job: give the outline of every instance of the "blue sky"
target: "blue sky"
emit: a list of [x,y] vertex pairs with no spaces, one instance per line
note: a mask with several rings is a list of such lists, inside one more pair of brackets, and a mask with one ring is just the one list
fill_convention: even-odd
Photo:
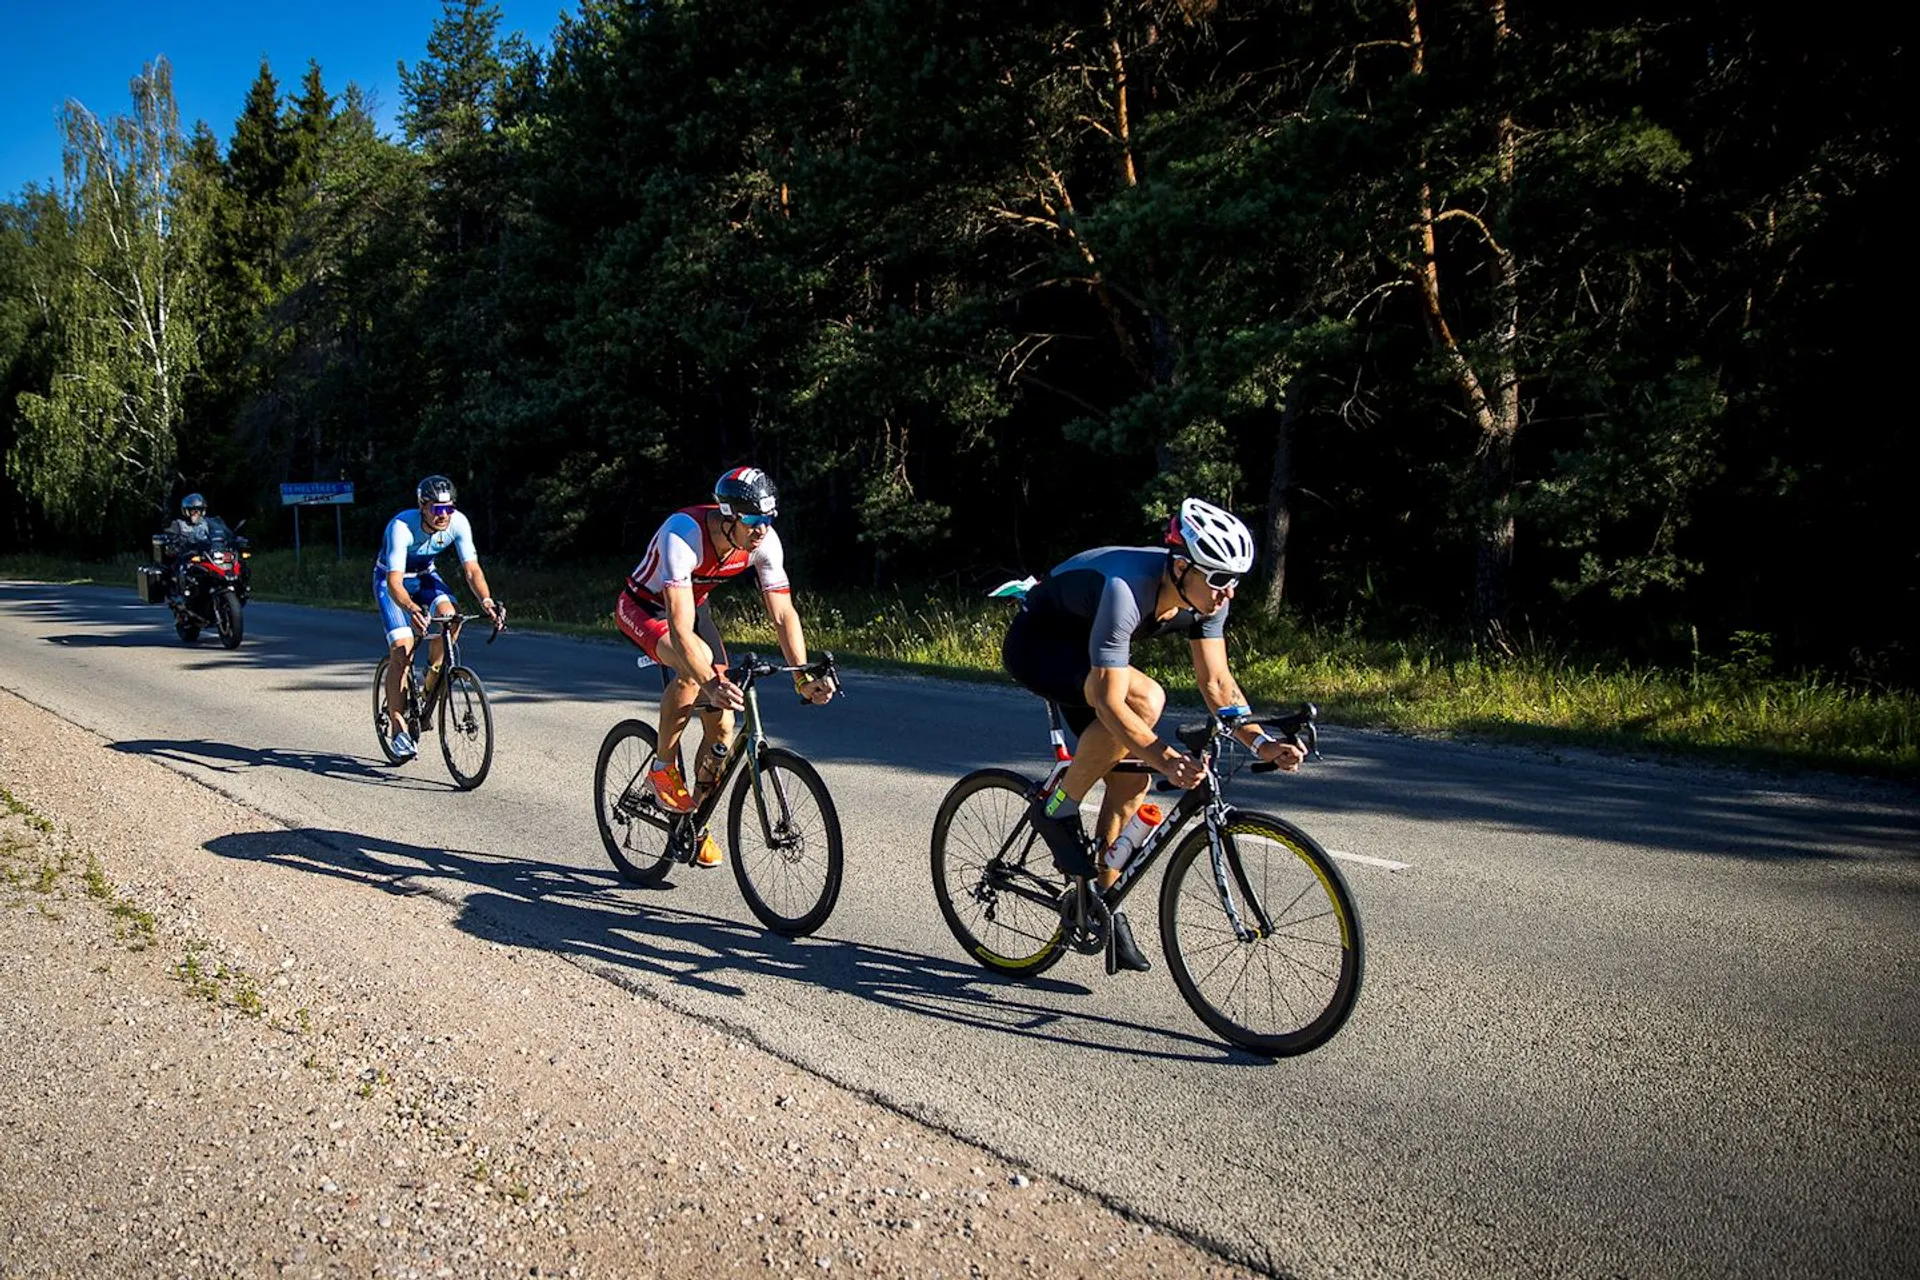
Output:
[[[61,168],[61,140],[55,113],[70,96],[101,116],[125,113],[130,105],[128,82],[159,54],[171,61],[183,132],[202,118],[225,146],[264,55],[285,94],[297,89],[310,58],[319,61],[326,89],[338,97],[352,80],[376,98],[379,122],[390,133],[400,102],[397,63],[421,60],[432,25],[444,10],[440,0],[332,0],[324,5],[288,0],[79,0],[70,7],[34,0],[0,0],[0,199],[12,199],[28,181],[57,186]],[[493,0],[501,13],[501,32],[522,31],[537,47],[546,48],[560,12],[576,10],[572,0]]]

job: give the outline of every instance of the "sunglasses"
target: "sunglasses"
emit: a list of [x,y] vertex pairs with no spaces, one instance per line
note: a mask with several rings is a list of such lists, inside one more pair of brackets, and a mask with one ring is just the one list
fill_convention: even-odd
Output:
[[1228,571],[1201,571],[1204,580],[1209,587],[1217,591],[1226,591],[1236,588],[1239,584],[1240,580],[1239,576]]
[[736,518],[742,523],[751,528],[762,528],[771,527],[775,516],[768,514],[752,514],[742,513]]
[[455,513],[456,508],[454,504],[445,504],[435,503],[428,507],[429,513],[435,516],[449,516]]

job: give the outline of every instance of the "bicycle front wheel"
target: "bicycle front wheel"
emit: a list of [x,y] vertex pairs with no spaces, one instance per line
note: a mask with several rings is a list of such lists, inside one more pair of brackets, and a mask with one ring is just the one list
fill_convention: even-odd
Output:
[[731,798],[727,826],[735,876],[749,909],[770,930],[790,937],[811,934],[824,924],[836,904],[842,881],[844,858],[840,824],[826,785],[812,765],[791,751],[767,746],[742,771]]
[[1058,962],[1065,950],[1060,906],[1068,885],[1065,876],[1054,869],[1050,853],[1033,830],[1027,814],[1034,783],[1009,769],[983,769],[963,777],[948,793],[937,812],[931,843],[932,876],[938,905],[951,931],[966,953],[988,969],[1014,977],[1036,977]]
[[1179,845],[1165,874],[1160,901],[1160,926],[1171,973],[1185,1001],[1211,1030],[1233,1044],[1266,1056],[1293,1056],[1320,1047],[1342,1027],[1359,996],[1363,967],[1363,941],[1359,918],[1345,879],[1328,854],[1298,827],[1271,815],[1234,811],[1220,828],[1222,857],[1216,867],[1206,825],[1199,826]]
[[456,784],[463,790],[471,790],[481,785],[489,772],[494,746],[493,725],[488,698],[480,678],[469,668],[460,665],[449,670],[440,681],[438,726],[443,758]]
[[673,863],[670,831],[675,815],[660,807],[646,784],[647,773],[656,756],[657,735],[652,725],[631,718],[617,723],[604,739],[597,758],[594,780],[595,817],[605,850],[620,874],[627,880],[650,885],[664,881]]
[[377,740],[384,755],[390,763],[399,764],[408,758],[396,753],[391,744],[388,696],[386,683],[391,659],[390,655],[380,660],[375,670],[372,696],[374,725]]

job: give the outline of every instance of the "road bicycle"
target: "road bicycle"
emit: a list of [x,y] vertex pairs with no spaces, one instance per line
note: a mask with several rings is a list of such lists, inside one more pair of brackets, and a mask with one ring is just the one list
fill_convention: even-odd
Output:
[[740,688],[746,702],[719,772],[708,785],[696,785],[697,803],[689,813],[661,806],[647,779],[656,759],[657,735],[653,725],[635,718],[618,722],[603,740],[594,770],[595,815],[606,852],[623,877],[638,884],[663,882],[673,866],[692,862],[730,781],[734,781],[725,829],[734,876],[750,910],[768,928],[785,936],[804,936],[818,930],[831,914],[841,888],[844,860],[841,827],[827,787],[814,766],[792,750],[770,745],[763,730],[755,681],[777,673],[796,673],[809,679],[839,678],[832,653],[802,666],[775,664],[750,653],[727,668],[727,678]]
[[[437,722],[442,755],[455,784],[462,790],[474,790],[485,780],[490,769],[494,744],[493,722],[486,689],[476,673],[460,661],[459,636],[465,623],[488,615],[460,614],[434,618],[414,645],[403,684],[401,720],[416,747]],[[399,765],[411,757],[396,752],[391,739],[387,679],[391,656],[382,656],[374,673],[372,701],[376,737],[388,761]],[[432,638],[445,636],[445,650],[437,678],[430,667],[423,672],[423,656],[428,655]],[[500,605],[491,619],[490,645],[505,629],[505,607]]]
[[[1103,891],[1094,877],[1064,877],[1030,823],[1028,805],[1057,786],[1070,761],[1058,706],[1048,703],[1056,766],[1043,783],[1001,767],[971,772],[952,788],[937,811],[931,842],[932,873],[941,913],[964,950],[987,969],[1017,978],[1037,977],[1069,952],[1106,953],[1107,972],[1116,972],[1112,916],[1164,851],[1172,851],[1160,891],[1159,924],[1165,956],[1179,992],[1201,1021],[1224,1040],[1256,1053],[1276,1057],[1307,1053],[1336,1034],[1352,1011],[1361,987],[1364,952],[1360,918],[1344,877],[1326,851],[1300,828],[1278,816],[1236,808],[1224,799],[1223,746],[1248,715],[1216,715],[1178,729],[1178,739],[1203,764],[1204,776],[1145,837],[1113,885]],[[1261,717],[1260,722],[1317,759],[1316,707],[1305,703],[1292,715]],[[1120,768],[1144,771],[1139,761]]]

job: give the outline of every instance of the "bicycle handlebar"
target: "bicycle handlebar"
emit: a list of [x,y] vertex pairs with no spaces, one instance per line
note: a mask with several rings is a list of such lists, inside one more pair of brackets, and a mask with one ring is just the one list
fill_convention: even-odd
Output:
[[[1320,709],[1314,703],[1302,702],[1294,712],[1262,716],[1249,709],[1230,709],[1228,714],[1210,713],[1207,722],[1181,726],[1177,735],[1184,746],[1198,754],[1209,749],[1216,740],[1230,736],[1235,729],[1250,722],[1261,724],[1269,733],[1301,750],[1306,760],[1321,760],[1317,747],[1317,717]],[[1276,763],[1255,760],[1249,771],[1263,773],[1276,771],[1281,767]],[[1180,790],[1168,780],[1163,778],[1158,781],[1156,789],[1169,791]]]
[[824,651],[821,656],[805,664],[774,663],[751,652],[728,666],[726,674],[730,681],[744,688],[755,679],[778,673],[803,673],[811,679],[830,678],[836,683],[836,693],[841,693],[835,657],[831,651]]

